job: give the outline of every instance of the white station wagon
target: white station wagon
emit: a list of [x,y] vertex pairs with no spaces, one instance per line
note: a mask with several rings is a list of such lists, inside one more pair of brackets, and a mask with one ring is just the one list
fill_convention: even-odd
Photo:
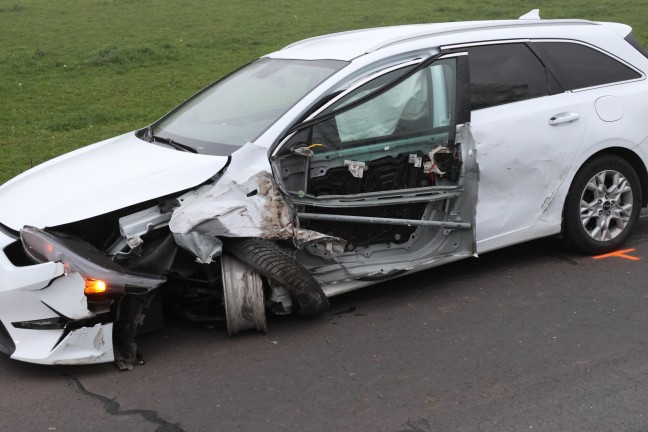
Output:
[[0,350],[15,359],[44,364],[115,362],[124,369],[140,362],[135,336],[160,327],[164,314],[174,313],[196,321],[225,320],[230,335],[246,329],[266,330],[266,313],[316,315],[325,310],[330,296],[523,241],[561,233],[567,245],[590,255],[615,250],[627,239],[648,199],[648,53],[634,38],[628,25],[577,20],[541,20],[536,10],[516,20],[426,24],[360,30],[306,39],[267,55],[218,80],[150,126],[66,154],[23,173],[0,187]]

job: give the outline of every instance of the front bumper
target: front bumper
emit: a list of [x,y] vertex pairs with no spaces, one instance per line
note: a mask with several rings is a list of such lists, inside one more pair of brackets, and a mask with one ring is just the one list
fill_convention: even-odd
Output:
[[[113,323],[98,323],[94,314],[88,310],[86,297],[84,293],[85,281],[77,272],[65,275],[63,264],[51,262],[29,265],[14,265],[4,250],[16,240],[0,230],[0,351],[7,353],[12,359],[41,364],[84,364],[110,362],[114,360],[113,347]],[[58,328],[47,326],[37,329],[30,323],[45,320],[57,320],[63,324]]]

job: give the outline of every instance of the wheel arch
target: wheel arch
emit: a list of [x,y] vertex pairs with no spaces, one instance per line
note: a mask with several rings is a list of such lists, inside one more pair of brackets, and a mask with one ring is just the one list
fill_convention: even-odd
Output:
[[[628,215],[628,219],[613,237],[605,238],[595,238],[582,229],[581,206],[574,207],[583,197],[572,195],[576,193],[583,193],[581,188],[585,187],[592,175],[602,169],[607,169],[616,164],[615,169],[632,168],[634,175],[625,174],[627,181],[635,185],[630,190],[641,188],[641,197],[634,193],[633,200],[638,206],[645,207],[648,200],[648,172],[642,158],[635,152],[629,149],[620,147],[610,147],[594,153],[581,164],[575,173],[564,201],[562,212],[562,239],[566,247],[585,254],[594,255],[610,252],[619,248],[627,239],[632,228],[638,219],[640,212],[633,211]],[[600,226],[607,228],[607,223]],[[598,215],[603,214],[599,208]],[[601,205],[601,198],[597,203]],[[610,217],[610,210],[606,213]],[[626,229],[628,224],[630,228]]]
[[648,169],[639,155],[633,151],[629,149],[621,147],[611,147],[599,151],[593,154],[586,160],[582,164],[578,171],[579,171],[588,163],[592,160],[606,154],[615,155],[624,159],[631,165],[639,177],[642,193],[642,207],[646,207],[648,204]]

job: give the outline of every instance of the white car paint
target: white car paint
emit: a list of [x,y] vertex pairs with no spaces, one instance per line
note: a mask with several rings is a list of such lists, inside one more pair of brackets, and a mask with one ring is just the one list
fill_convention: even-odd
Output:
[[[11,357],[18,360],[42,364],[69,364],[109,362],[113,360],[112,345],[112,323],[72,331],[62,340],[63,330],[43,330],[23,329],[15,327],[10,323],[58,317],[57,312],[69,318],[78,320],[91,317],[92,313],[87,308],[87,301],[83,292],[85,284],[82,278],[76,273],[65,276],[63,264],[50,262],[26,267],[15,267],[2,252],[0,254],[0,316],[16,347]],[[0,250],[15,241],[0,232]]]
[[[645,74],[641,82],[540,98],[473,112],[466,134],[474,136],[481,176],[476,211],[477,249],[478,253],[560,231],[563,203],[574,175],[585,160],[602,149],[616,147],[634,151],[646,165],[648,161],[648,127],[646,120]],[[245,197],[259,188],[258,175],[272,173],[266,156],[295,120],[325,95],[348,88],[367,75],[390,66],[426,57],[439,51],[439,47],[491,40],[522,40],[526,38],[560,38],[589,41],[643,71],[648,70],[648,61],[614,34],[623,37],[631,31],[627,25],[573,20],[536,20],[531,15],[520,21],[492,21],[417,25],[355,31],[313,38],[295,43],[266,57],[290,59],[337,59],[351,63],[303,98],[257,139],[233,154],[230,169],[220,182],[187,193],[181,206],[172,216],[170,226],[174,233],[188,233],[200,228],[219,226],[236,236],[297,237],[281,202],[277,214],[268,215],[263,193],[252,200],[256,204],[246,208]],[[84,148],[49,161],[0,186],[0,223],[16,231],[26,225],[49,227],[78,221],[179,191],[194,188],[222,170],[228,158],[179,152],[166,146],[148,143],[129,133]],[[17,347],[11,358],[42,364],[73,364],[112,361],[112,323],[73,330],[62,341],[63,330],[36,330],[15,328],[11,323],[56,317],[56,312],[76,320],[91,316],[83,291],[83,279],[76,273],[65,274],[61,263],[46,263],[23,267],[12,264],[2,250],[16,240],[0,230],[0,319]],[[328,281],[327,294],[332,295],[372,283],[353,280],[363,263],[349,261],[349,280]],[[449,251],[443,260],[430,259],[416,268],[408,262],[397,263],[400,269],[416,271],[455,259]],[[550,126],[549,119],[564,112],[578,113],[577,120]],[[534,115],[520,120],[515,114],[533,104]],[[386,263],[395,260],[386,254],[381,259]],[[371,270],[380,274],[382,261]],[[589,102],[595,92],[597,104]]]
[[44,163],[14,178],[0,187],[0,223],[19,231],[25,225],[40,227],[53,226],[81,220],[196,186],[218,173],[227,162],[227,157],[199,155],[187,152],[180,152],[167,146],[148,143],[138,138],[131,132],[69,153]]
[[[632,85],[606,86],[595,91],[602,96],[610,96],[609,91],[620,92],[629,103],[625,111],[632,111],[631,118],[623,119],[612,129],[593,120],[592,115],[598,119],[594,105],[583,106],[591,96],[582,94],[593,90],[582,90],[494,107],[473,112],[471,126],[476,142],[481,173],[477,218],[477,252],[482,253],[509,245],[557,233],[561,231],[562,205],[578,167],[592,155],[604,148],[617,147],[632,149],[640,155],[647,151],[637,149],[648,137],[648,126],[643,118],[648,110],[645,101],[645,74],[643,80]],[[535,39],[564,39],[588,42],[616,55],[632,66],[644,71],[648,70],[648,60],[622,40],[633,29],[625,24],[574,20],[540,20],[526,19],[514,21],[493,21],[448,23],[398,27],[399,31],[381,32],[377,29],[366,30],[371,36],[382,35],[385,39],[381,42],[367,38],[352,38],[364,34],[364,30],[331,35],[296,43],[269,55],[274,58],[288,58],[310,49],[322,50],[326,57],[354,61],[343,71],[352,76],[353,69],[365,71],[366,66],[393,52],[415,52],[433,46],[461,46],[479,40],[525,40],[532,34]],[[525,168],[529,168],[518,156],[528,157],[530,153],[518,155],[510,154],[514,142],[528,141],[528,137],[541,142],[530,150],[551,159],[557,154],[563,154],[568,160],[560,159],[559,167],[548,164],[549,172],[543,172],[537,167],[530,167],[532,175]],[[550,128],[546,122],[564,108],[553,101],[556,96],[586,112],[588,118],[582,118],[573,124]],[[531,105],[544,117],[522,120],[523,126],[506,120]],[[530,188],[512,188],[519,182],[528,185],[535,191],[540,187],[542,198],[541,202],[532,202],[526,192]],[[587,122],[589,130],[588,140],[582,150],[577,150]],[[511,162],[524,163],[517,166],[517,174],[502,176]],[[558,140],[547,139],[546,133],[556,136],[558,132],[564,136]],[[346,43],[344,51],[336,51],[337,43]],[[263,135],[258,142],[271,144]],[[610,38],[609,33],[622,37]],[[337,73],[325,85],[337,78]],[[486,137],[486,126],[490,132]],[[642,158],[646,166],[648,159]]]

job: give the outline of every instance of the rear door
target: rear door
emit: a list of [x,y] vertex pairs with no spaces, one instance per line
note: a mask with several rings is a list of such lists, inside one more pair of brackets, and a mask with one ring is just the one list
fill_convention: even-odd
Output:
[[[469,55],[471,82],[471,124],[476,143],[480,171],[479,200],[477,206],[477,231],[478,251],[482,252],[509,244],[560,232],[563,196],[555,200],[558,192],[566,179],[568,188],[570,170],[579,154],[585,150],[583,144],[591,146],[606,139],[588,134],[589,130],[598,130],[603,121],[597,114],[595,103],[598,98],[609,94],[611,87],[588,90],[580,89],[640,78],[638,74],[607,55],[591,47],[571,41],[515,41],[456,47]],[[554,202],[553,211],[549,215],[548,209]]]

